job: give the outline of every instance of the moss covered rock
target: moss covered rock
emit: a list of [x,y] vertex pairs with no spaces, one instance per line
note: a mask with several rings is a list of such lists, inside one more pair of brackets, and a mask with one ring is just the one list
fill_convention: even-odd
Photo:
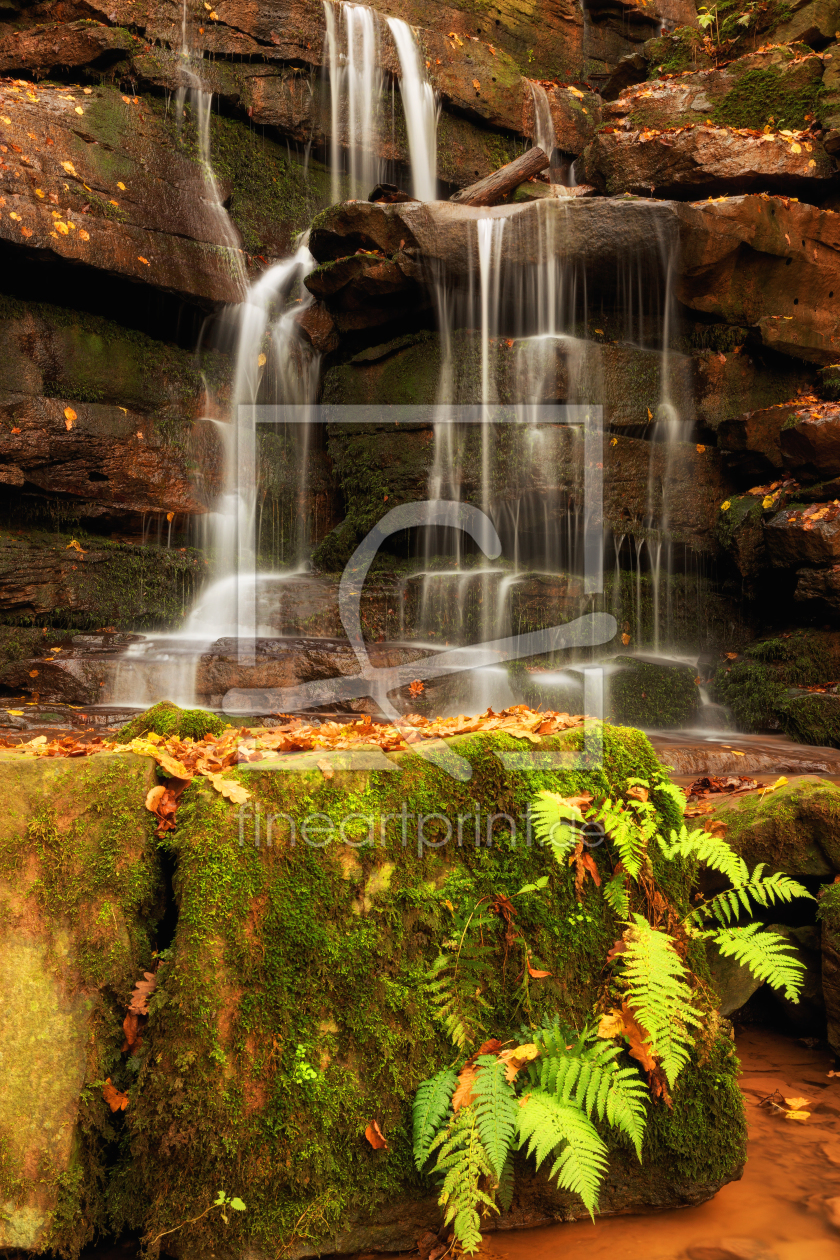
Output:
[[[544,754],[580,747],[581,732],[545,739],[523,773],[521,743],[505,735],[476,735],[450,741],[450,754],[467,759],[471,778],[458,780],[414,754],[375,754],[379,769],[341,769],[341,752],[327,777],[316,754],[302,754],[292,772],[236,771],[255,793],[252,803],[239,811],[197,782],[181,797],[177,830],[168,840],[175,863],[179,918],[174,944],[162,967],[141,1068],[129,1095],[130,1151],[110,1182],[109,1205],[116,1222],[151,1233],[182,1225],[223,1186],[248,1204],[227,1226],[213,1213],[172,1237],[179,1255],[299,1256],[369,1249],[405,1249],[438,1216],[433,1188],[413,1167],[409,1112],[416,1085],[453,1057],[424,985],[429,966],[452,925],[451,908],[496,893],[511,895],[543,873],[550,878],[547,893],[522,900],[516,924],[551,976],[531,982],[524,999],[513,956],[506,961],[500,934],[487,995],[487,1034],[516,1036],[520,1025],[555,1012],[578,1025],[590,1014],[617,923],[593,884],[577,903],[573,877],[530,840],[527,805],[536,789],[615,791],[632,775],[650,776],[658,764],[648,741],[637,731],[606,728],[603,762],[594,770],[552,765]],[[731,1042],[711,1022],[702,1048],[674,1090],[674,1110],[652,1107],[641,1167],[628,1148],[614,1142],[601,1202],[603,1212],[640,1211],[700,1201],[741,1170],[745,1126]],[[506,1225],[584,1215],[581,1203],[525,1171]],[[670,897],[688,907],[689,871],[658,872]],[[363,1134],[376,1119],[390,1147],[375,1152]],[[656,797],[664,815],[673,807]]]
[[747,731],[780,730],[796,742],[824,746],[840,746],[840,698],[830,693],[807,692],[805,688],[827,684],[840,676],[840,643],[835,632],[798,630],[747,645],[737,659],[727,661],[717,670],[713,685],[715,699],[729,707],[739,727]]
[[201,740],[208,734],[219,734],[229,724],[217,715],[202,709],[183,709],[168,701],[163,701],[135,717],[117,732],[116,741],[125,743],[151,732],[167,737],[173,736]]
[[774,791],[724,798],[710,814],[695,822],[704,827],[709,820],[719,819],[727,824],[726,839],[752,868],[760,862],[767,863],[770,871],[781,871],[795,878],[814,876],[826,878],[840,871],[840,786],[816,776],[798,776]]
[[123,1125],[122,1113],[112,1114],[102,1096],[102,1083],[119,1069],[128,1080],[132,1071],[121,1066],[122,1023],[130,992],[142,969],[151,965],[151,931],[160,912],[160,880],[151,816],[144,808],[144,796],[155,780],[153,762],[131,755],[105,755],[79,760],[36,760],[0,751],[5,806],[0,827],[0,1053],[4,1083],[0,1096],[0,1247],[40,1252],[50,1249],[72,1256],[109,1222],[102,1190],[106,1146],[118,1142]]

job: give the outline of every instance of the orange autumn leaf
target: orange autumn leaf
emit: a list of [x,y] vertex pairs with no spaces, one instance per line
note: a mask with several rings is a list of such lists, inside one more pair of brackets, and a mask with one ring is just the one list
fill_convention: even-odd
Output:
[[110,1078],[107,1078],[102,1092],[104,1099],[113,1113],[127,1108],[129,1100],[127,1094],[120,1091],[113,1085]]
[[64,410],[64,415],[66,428],[68,431],[72,429],[77,419],[77,414],[74,409],[68,406]]
[[365,1137],[374,1150],[389,1149],[388,1143],[383,1134],[377,1121],[373,1120],[365,1129]]
[[315,763],[326,779],[332,779],[334,776],[334,769],[331,763],[325,759],[320,759]]
[[458,1082],[452,1098],[452,1104],[453,1112],[457,1112],[461,1107],[470,1105],[472,1101],[472,1091],[478,1071],[474,1063],[470,1061],[459,1073]]
[[142,256],[138,256],[138,261],[139,261],[145,265],[150,266],[149,260]]

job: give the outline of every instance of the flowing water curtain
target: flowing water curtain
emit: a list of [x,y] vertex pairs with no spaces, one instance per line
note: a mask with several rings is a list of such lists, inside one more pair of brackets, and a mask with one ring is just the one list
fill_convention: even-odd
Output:
[[339,3],[323,0],[326,28],[324,51],[324,70],[330,84],[330,157],[332,202],[342,200],[341,172],[345,164],[343,157],[345,150],[350,197],[365,199],[380,179],[379,130],[380,105],[384,82],[380,53],[380,32],[378,15],[367,6]]
[[409,146],[413,196],[426,203],[437,198],[437,129],[439,114],[439,101],[433,88],[427,79],[421,53],[414,31],[400,18],[387,18],[388,25],[399,55],[401,70],[400,88]]

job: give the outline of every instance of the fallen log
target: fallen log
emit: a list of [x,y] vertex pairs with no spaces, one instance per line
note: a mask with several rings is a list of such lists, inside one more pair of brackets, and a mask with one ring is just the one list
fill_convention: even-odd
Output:
[[500,204],[511,191],[518,185],[549,167],[549,158],[541,148],[533,147],[512,162],[472,185],[459,191],[449,199],[455,203],[473,206],[491,206]]

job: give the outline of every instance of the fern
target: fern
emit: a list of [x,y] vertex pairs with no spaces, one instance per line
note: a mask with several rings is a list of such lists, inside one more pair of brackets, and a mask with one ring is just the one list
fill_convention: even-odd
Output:
[[594,1216],[600,1186],[607,1168],[606,1147],[591,1121],[578,1107],[542,1090],[532,1090],[517,1111],[518,1131],[521,1145],[527,1145],[528,1154],[533,1156],[538,1168],[547,1156],[558,1153],[549,1173],[550,1178],[557,1178],[558,1185],[579,1195],[590,1214]]
[[477,1061],[478,1070],[472,1092],[475,1101],[476,1119],[479,1133],[497,1180],[501,1180],[503,1170],[514,1139],[517,1109],[518,1105],[513,1087],[506,1079],[504,1062],[492,1055],[481,1055]]
[[748,880],[749,874],[746,864],[727,842],[721,838],[700,830],[689,832],[684,824],[678,834],[672,830],[670,845],[662,836],[658,837],[663,853],[668,860],[673,860],[677,857],[692,858],[702,862],[708,867],[725,875],[733,885],[742,884]]
[[531,803],[531,816],[537,839],[550,847],[559,863],[563,865],[563,859],[569,855],[575,847],[580,837],[578,832],[572,824],[582,824],[584,820],[580,807],[568,805],[564,798],[547,790],[541,790]]
[[686,1064],[693,1040],[689,1027],[701,1025],[701,1016],[692,1003],[692,992],[686,980],[687,970],[676,951],[672,939],[664,932],[653,929],[643,916],[634,913],[632,927],[625,936],[626,950],[620,957],[627,986],[627,1001],[639,1022],[648,1034],[651,1050],[660,1058],[669,1086],[673,1086],[679,1073]]
[[497,1211],[496,1203],[480,1185],[482,1178],[493,1179],[493,1171],[479,1133],[475,1105],[462,1108],[455,1114],[449,1127],[435,1138],[430,1149],[439,1151],[433,1173],[444,1175],[439,1200],[444,1210],[444,1224],[452,1224],[456,1239],[466,1254],[475,1254],[481,1243],[479,1205]]
[[726,928],[704,934],[714,940],[722,955],[735,957],[739,963],[746,965],[755,977],[777,989],[784,989],[785,998],[793,1002],[798,1002],[805,970],[804,966],[791,950],[793,948],[785,938],[776,933],[761,930],[761,924],[753,923],[745,926]]
[[536,1035],[537,1044],[542,1048],[541,1058],[529,1066],[529,1075],[532,1082],[546,1092],[554,1094],[564,1102],[572,1101],[591,1117],[593,1113],[629,1137],[641,1161],[641,1147],[646,1121],[647,1087],[635,1068],[619,1066],[620,1047],[604,1040],[587,1045],[587,1034],[581,1035],[576,1044],[566,1047],[566,1036],[556,1023],[552,1028],[540,1030]]
[[607,798],[595,816],[603,825],[618,854],[625,871],[634,879],[640,872],[646,856],[648,843],[656,833],[655,811],[649,804],[630,800],[627,809]]
[[513,1148],[508,1153],[501,1175],[496,1195],[501,1211],[508,1212],[512,1204],[514,1189],[514,1179]]
[[624,875],[620,873],[611,878],[603,887],[603,895],[608,904],[616,915],[622,919],[626,919],[629,914],[630,903]]
[[432,1143],[443,1122],[449,1114],[452,1095],[457,1082],[457,1075],[452,1069],[446,1068],[419,1086],[412,1108],[414,1157],[417,1170],[421,1171],[429,1156]]
[[485,1027],[480,1019],[480,1010],[490,1008],[481,991],[493,976],[492,962],[494,951],[493,947],[462,938],[461,946],[455,954],[440,954],[434,962],[427,978],[427,988],[434,1006],[436,1018],[442,1022],[449,1038],[460,1051],[476,1040]]
[[729,925],[733,920],[737,920],[743,910],[752,914],[751,900],[765,907],[781,902],[788,903],[795,898],[803,897],[813,899],[811,894],[798,882],[779,872],[765,877],[763,873],[766,864],[762,863],[757,866],[751,875],[742,883],[736,884],[733,889],[724,891],[701,905],[688,916],[686,923],[699,924],[712,916],[724,925]]

